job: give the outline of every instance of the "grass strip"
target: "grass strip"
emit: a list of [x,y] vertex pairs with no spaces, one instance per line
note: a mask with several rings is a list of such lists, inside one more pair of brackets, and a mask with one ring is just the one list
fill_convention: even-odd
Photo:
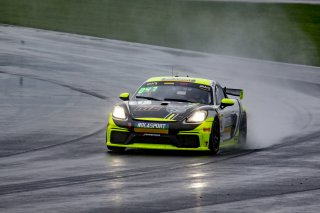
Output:
[[0,0],[0,23],[18,25],[108,38],[143,43],[222,54],[300,64],[320,66],[320,5],[298,4],[250,3],[199,1],[165,0],[158,1],[154,0]]

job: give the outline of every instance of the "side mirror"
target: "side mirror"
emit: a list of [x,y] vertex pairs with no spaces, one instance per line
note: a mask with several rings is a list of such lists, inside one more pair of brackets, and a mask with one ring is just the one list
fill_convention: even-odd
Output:
[[128,101],[129,99],[129,93],[121,93],[119,96],[120,99],[124,101]]
[[228,106],[233,106],[235,103],[236,102],[232,99],[227,98],[223,98],[221,101],[221,107],[224,108]]
[[241,100],[242,100],[244,95],[244,93],[242,89],[240,92],[240,97],[239,95],[240,99]]

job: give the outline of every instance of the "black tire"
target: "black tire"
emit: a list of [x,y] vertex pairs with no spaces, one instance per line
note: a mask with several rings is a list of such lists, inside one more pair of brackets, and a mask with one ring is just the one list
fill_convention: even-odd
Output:
[[120,153],[125,151],[125,147],[119,147],[111,146],[107,146],[108,149],[113,152],[117,152]]
[[209,145],[210,153],[214,155],[215,155],[219,152],[220,146],[220,124],[218,118],[216,117],[213,122],[212,129],[210,137]]
[[247,117],[246,112],[243,112],[243,115],[240,123],[239,132],[239,137],[238,144],[241,146],[245,146],[247,138]]

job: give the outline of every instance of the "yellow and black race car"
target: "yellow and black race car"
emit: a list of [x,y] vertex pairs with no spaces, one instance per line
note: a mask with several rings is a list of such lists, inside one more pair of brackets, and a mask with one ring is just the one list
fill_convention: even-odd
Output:
[[[247,129],[247,123],[246,112],[241,102],[244,92],[240,89],[233,89],[222,87],[215,81],[201,78],[181,77],[154,77],[147,80],[135,93],[130,99],[128,93],[124,93],[120,94],[121,103],[117,104],[110,115],[107,130],[106,144],[109,150],[114,151],[123,151],[127,148],[150,149],[181,150],[192,150],[209,151],[214,154],[218,152],[220,147],[235,144],[243,145],[246,141]],[[229,98],[230,94],[234,99]]]

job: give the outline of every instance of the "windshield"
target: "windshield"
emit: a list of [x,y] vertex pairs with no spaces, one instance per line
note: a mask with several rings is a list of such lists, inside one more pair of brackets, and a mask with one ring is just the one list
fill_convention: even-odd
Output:
[[212,104],[212,88],[209,86],[187,82],[147,82],[139,88],[134,97],[134,99],[138,100],[143,99],[161,101],[167,101],[186,102],[206,104]]

